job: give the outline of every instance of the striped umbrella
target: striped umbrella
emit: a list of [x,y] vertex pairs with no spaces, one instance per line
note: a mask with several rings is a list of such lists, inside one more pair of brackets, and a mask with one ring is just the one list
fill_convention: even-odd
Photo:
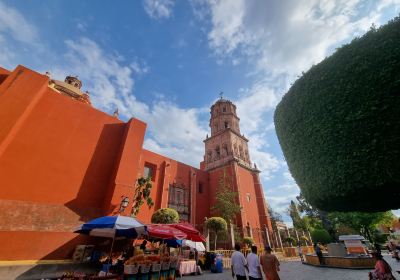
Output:
[[83,224],[77,229],[73,232],[96,236],[113,238],[122,236],[123,237],[135,238],[147,232],[147,228],[146,225],[133,218],[125,216],[106,216],[97,218],[88,222]]

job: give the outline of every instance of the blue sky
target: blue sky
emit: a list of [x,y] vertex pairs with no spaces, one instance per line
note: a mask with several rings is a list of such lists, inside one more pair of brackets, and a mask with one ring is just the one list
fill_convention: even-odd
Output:
[[[284,213],[289,203],[300,191],[290,175],[276,137],[273,122],[273,114],[275,106],[301,72],[306,70],[333,52],[337,47],[366,32],[374,22],[377,27],[400,13],[400,0],[365,1],[357,0],[330,0],[264,1],[228,0],[224,1],[200,0],[89,1],[77,0],[62,1],[44,0],[0,1],[0,66],[10,69],[21,64],[40,72],[50,71],[53,78],[62,79],[68,74],[77,75],[83,80],[83,90],[89,90],[94,107],[111,114],[117,107],[123,121],[135,116],[149,124],[144,147],[197,167],[204,153],[203,139],[208,132],[209,108],[218,97],[220,91],[237,105],[242,131],[249,140],[250,156],[260,169],[265,193],[268,202],[277,212]],[[284,214],[285,222],[291,220]]]

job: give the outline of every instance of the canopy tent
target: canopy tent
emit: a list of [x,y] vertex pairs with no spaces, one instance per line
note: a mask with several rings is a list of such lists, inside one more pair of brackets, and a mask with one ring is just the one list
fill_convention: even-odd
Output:
[[[125,216],[104,216],[90,221],[82,225],[77,229],[73,232],[95,236],[112,238],[112,240],[109,257],[109,265],[111,262],[111,255],[113,250],[114,242],[116,237],[122,237],[135,238],[146,233],[146,225],[140,222],[133,218]],[[107,266],[107,275],[108,273],[109,266]]]
[[196,242],[189,240],[183,240],[182,246],[187,246],[191,248],[195,249],[199,252],[203,252],[205,251],[205,247],[203,243],[201,242]]
[[206,238],[194,227],[191,224],[187,223],[179,223],[175,224],[168,224],[168,225],[177,229],[187,234],[187,237],[184,239],[190,240],[196,242],[206,242]]
[[74,231],[76,233],[80,233],[89,235],[94,236],[107,237],[112,238],[120,236],[134,238],[146,233],[146,225],[140,222],[133,218],[125,216],[106,216],[97,218],[81,225],[81,226]]
[[187,238],[187,234],[178,229],[174,228],[169,225],[161,224],[151,224],[147,225],[147,230],[149,237],[166,240],[172,239],[179,240],[185,239]]

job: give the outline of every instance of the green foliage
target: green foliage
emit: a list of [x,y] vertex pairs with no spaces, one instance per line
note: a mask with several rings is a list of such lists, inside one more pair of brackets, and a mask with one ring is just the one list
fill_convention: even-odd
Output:
[[216,250],[217,239],[218,233],[223,231],[227,231],[227,223],[223,218],[219,217],[211,217],[205,221],[205,225],[207,229],[214,233],[215,237],[214,242],[214,250]]
[[244,237],[243,239],[243,243],[249,246],[252,246],[254,243],[254,239],[251,237]]
[[289,245],[291,244],[293,246],[297,246],[297,242],[295,238],[293,237],[286,237],[284,240],[284,242],[288,243]]
[[277,106],[274,117],[276,132],[290,171],[308,202],[319,209],[330,211],[382,211],[399,208],[400,202],[400,89],[400,18],[398,17],[378,29],[373,28],[363,36],[340,48],[331,56],[314,66],[296,81]]
[[153,214],[151,218],[151,222],[153,223],[164,224],[169,224],[178,223],[179,221],[179,216],[178,212],[174,209],[168,208],[162,208],[153,213]]
[[272,226],[275,231],[277,230],[277,226],[276,223],[279,222],[283,222],[282,215],[277,212],[276,212],[270,207],[268,207],[268,211]]
[[139,212],[140,208],[144,203],[145,201],[149,208],[149,209],[155,204],[150,196],[152,185],[150,176],[149,178],[140,177],[137,181],[134,195],[133,200],[133,204],[131,212],[131,216],[136,216]]
[[222,217],[228,222],[234,220],[236,214],[240,213],[241,207],[238,202],[238,192],[233,191],[231,183],[231,178],[227,176],[225,168],[223,174],[219,179],[216,194],[216,200],[215,204],[211,209],[213,213]]
[[388,238],[391,235],[388,233],[382,233],[378,231],[375,231],[374,234],[374,238],[375,242],[383,245],[384,244],[387,242]]
[[301,217],[297,206],[293,201],[292,200],[288,210],[289,215],[292,219],[294,228],[297,229],[306,230],[309,228],[308,219],[305,219]]
[[390,211],[385,212],[368,213],[358,212],[334,212],[329,214],[329,219],[335,224],[336,228],[342,227],[346,227],[350,228],[359,233],[370,240],[370,241],[374,241],[374,235],[372,234],[378,225],[382,224],[385,225],[391,225],[394,217],[393,213]]
[[319,243],[327,244],[331,242],[332,240],[332,239],[328,232],[324,229],[315,229],[315,230],[311,232],[311,237],[313,242],[316,243],[321,242]]

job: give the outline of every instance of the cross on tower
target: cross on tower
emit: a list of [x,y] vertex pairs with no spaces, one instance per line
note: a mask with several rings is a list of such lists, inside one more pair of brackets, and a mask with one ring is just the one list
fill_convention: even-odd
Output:
[[218,94],[220,95],[220,99],[223,99],[223,91],[222,91]]

